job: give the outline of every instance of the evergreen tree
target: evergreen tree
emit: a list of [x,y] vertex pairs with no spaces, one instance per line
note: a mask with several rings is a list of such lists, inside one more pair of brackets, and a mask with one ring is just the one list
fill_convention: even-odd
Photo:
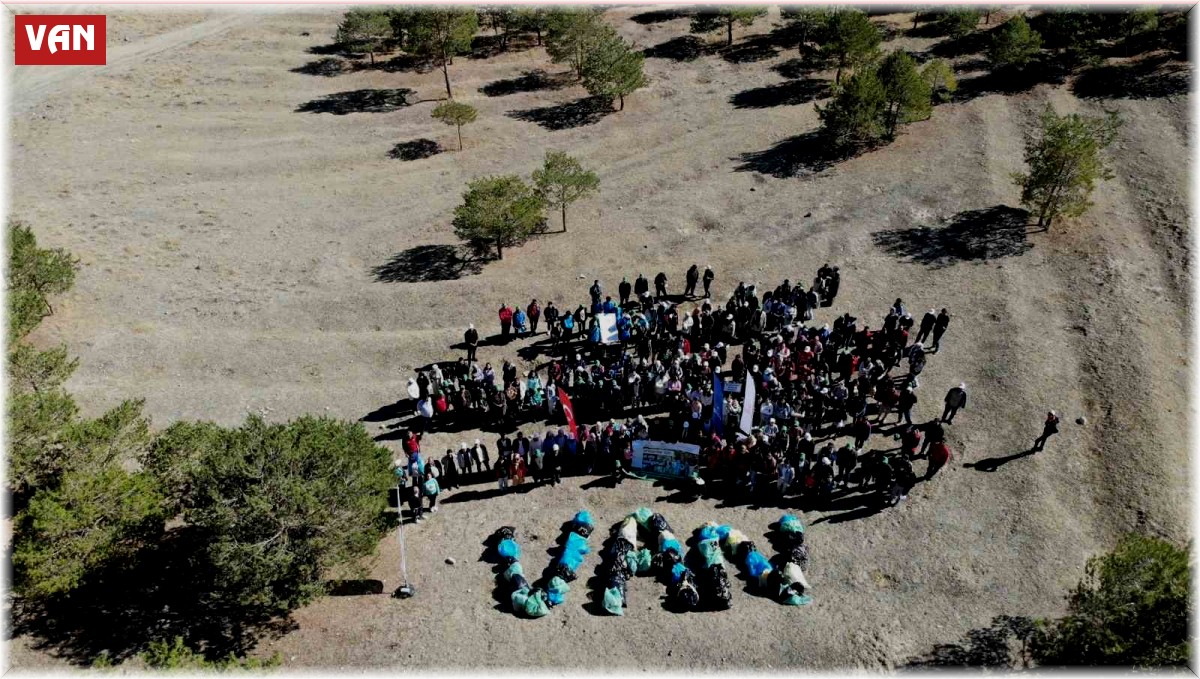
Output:
[[473,9],[452,6],[439,9],[426,9],[414,10],[409,16],[405,30],[406,48],[411,52],[433,58],[442,69],[448,98],[453,99],[448,69],[455,55],[469,53],[473,37],[478,29],[478,17]]
[[480,177],[469,184],[463,198],[463,204],[455,208],[453,224],[456,235],[479,249],[495,246],[498,259],[502,259],[504,248],[519,244],[543,228],[545,203],[539,195],[516,175]]
[[431,112],[432,117],[448,125],[456,125],[460,152],[463,148],[463,144],[461,130],[462,126],[473,122],[477,119],[478,111],[474,107],[464,103],[449,101],[438,105]]
[[886,101],[884,89],[874,70],[868,69],[853,74],[837,87],[833,99],[824,107],[817,106],[817,112],[822,124],[821,132],[834,148],[847,153],[858,146],[876,141],[884,132],[884,113],[886,109]]
[[577,159],[558,151],[547,151],[543,167],[533,172],[532,179],[538,193],[549,207],[560,208],[564,233],[567,229],[566,207],[570,204],[599,189],[599,180],[595,173],[584,169]]
[[730,6],[711,11],[704,11],[694,14],[691,20],[691,33],[705,34],[724,29],[727,36],[726,46],[731,46],[733,41],[733,28],[735,24],[748,27],[758,18],[766,15],[766,8],[744,6]]
[[927,118],[931,110],[931,89],[929,84],[918,70],[912,56],[902,51],[896,51],[888,54],[881,63],[877,71],[877,75],[884,92],[884,121],[885,133],[888,138],[894,138],[897,125]]
[[384,41],[392,32],[391,13],[385,10],[363,8],[350,10],[345,15],[337,30],[335,41],[352,49],[361,49],[368,52],[371,64],[374,64],[374,53],[380,50]]
[[995,68],[1014,67],[1024,67],[1037,57],[1041,48],[1041,36],[1030,28],[1024,17],[1017,15],[1009,19],[997,29],[988,53],[990,59]]
[[1101,118],[1076,115],[1059,116],[1048,106],[1042,115],[1040,130],[1025,145],[1025,160],[1029,167],[1028,173],[1014,175],[1014,179],[1022,189],[1021,202],[1038,213],[1038,225],[1049,229],[1054,219],[1060,216],[1073,217],[1081,215],[1091,206],[1090,197],[1096,182],[1113,176],[1101,152],[1115,140],[1121,121],[1115,112]]
[[584,62],[595,45],[616,35],[615,30],[603,23],[599,12],[590,8],[565,8],[549,10],[547,17],[546,49],[554,63],[568,63],[575,72],[578,78],[582,78]]
[[641,52],[634,50],[621,38],[613,33],[591,47],[584,61],[582,72],[583,85],[590,94],[619,100],[619,110],[623,110],[625,96],[646,85],[647,81],[644,72],[644,56]]
[[843,70],[857,68],[871,63],[878,55],[878,50],[882,37],[878,29],[863,12],[856,10],[848,10],[834,12],[828,22],[823,51],[837,63],[835,81],[840,83]]

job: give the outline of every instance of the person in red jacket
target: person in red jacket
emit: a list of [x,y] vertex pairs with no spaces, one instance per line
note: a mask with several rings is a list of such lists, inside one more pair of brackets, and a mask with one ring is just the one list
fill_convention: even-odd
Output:
[[928,452],[929,458],[927,470],[924,479],[929,481],[951,458],[951,452],[945,441],[939,441],[929,445]]
[[498,313],[501,329],[501,333],[502,339],[507,340],[512,326],[513,314],[513,310],[502,304]]
[[526,311],[530,326],[531,335],[536,335],[538,330],[538,326],[542,311],[536,299],[533,299],[528,306]]

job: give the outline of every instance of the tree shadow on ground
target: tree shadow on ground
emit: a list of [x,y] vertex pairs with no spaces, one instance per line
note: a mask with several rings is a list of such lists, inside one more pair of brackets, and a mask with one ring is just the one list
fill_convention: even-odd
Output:
[[518,93],[562,89],[571,84],[570,76],[556,75],[552,76],[540,69],[524,71],[519,77],[494,81],[480,88],[479,91],[486,96],[493,97],[505,96]]
[[830,82],[822,80],[809,80],[805,79],[745,90],[730,96],[730,103],[736,108],[763,108],[810,103],[830,95]]
[[311,61],[301,66],[291,69],[290,72],[308,75],[327,77],[334,77],[350,70],[350,65],[345,61],[341,59],[333,57],[327,57],[320,59]]
[[429,73],[435,68],[433,61],[427,57],[407,54],[400,54],[385,60],[377,58],[373,63],[369,61],[356,61],[352,66],[355,71],[372,70],[390,73],[406,72]]
[[332,43],[328,44],[308,47],[305,51],[310,54],[325,56],[329,56],[333,55],[354,58],[360,57],[365,55],[351,50],[345,45],[338,43]]
[[373,579],[347,579],[343,580],[332,580],[325,583],[327,596],[361,596],[382,594],[384,590],[384,584],[381,580]]
[[774,58],[780,53],[771,36],[767,35],[746,39],[739,43],[723,48],[721,52],[722,59],[732,64],[752,63]]
[[827,66],[816,59],[809,57],[796,57],[779,63],[769,67],[785,79],[794,80],[805,78],[810,78],[812,74],[825,68]]
[[1034,246],[1027,239],[1030,214],[1025,210],[1001,205],[958,213],[944,226],[938,228],[922,227],[881,231],[871,234],[875,244],[884,251],[903,260],[936,268],[943,268],[963,261],[984,261],[1006,257],[1020,256]]
[[998,25],[991,28],[973,31],[961,37],[952,37],[934,44],[926,53],[932,57],[950,59],[984,52],[989,48],[1000,25]]
[[404,161],[412,161],[431,157],[444,151],[436,141],[425,138],[421,138],[405,142],[398,143],[387,153],[391,158]]
[[535,46],[533,38],[528,36],[510,34],[506,43],[503,35],[477,35],[472,40],[469,59],[488,59],[503,53],[525,51]]
[[1158,98],[1185,95],[1191,90],[1191,74],[1187,63],[1169,62],[1165,57],[1157,57],[1126,64],[1106,65],[1090,69],[1077,76],[1071,86],[1072,92],[1080,98],[1103,99],[1135,99]]
[[484,260],[465,257],[461,247],[453,245],[423,245],[410,248],[395,255],[386,262],[373,268],[372,274],[377,282],[396,283],[434,282],[459,279],[464,276],[478,274],[482,269]]
[[990,94],[1012,95],[1028,91],[1040,84],[1064,84],[1070,71],[1065,66],[1050,59],[1038,64],[1033,64],[1023,69],[1002,68],[974,77],[962,79],[952,101],[959,102],[968,101],[978,97]]
[[694,13],[692,10],[683,8],[671,8],[664,10],[657,10],[644,12],[631,16],[629,20],[642,25],[649,25],[666,22],[678,19],[690,17]]
[[563,104],[517,111],[510,111],[505,114],[515,119],[534,123],[548,130],[555,131],[576,128],[597,123],[605,117],[615,112],[611,102],[607,98],[592,96]]
[[856,149],[847,153],[836,150],[818,131],[812,131],[783,140],[766,150],[742,154],[738,159],[741,164],[736,167],[734,171],[755,172],[779,178],[786,178],[816,174],[829,169],[835,165],[865,152],[867,148]]
[[647,58],[659,58],[677,61],[691,61],[715,52],[716,49],[697,36],[689,35],[674,38],[643,50],[643,55]]
[[288,616],[278,617],[211,595],[217,574],[205,567],[204,542],[195,531],[182,528],[169,531],[159,542],[139,553],[131,562],[111,566],[67,596],[42,603],[17,599],[11,604],[11,637],[30,636],[34,649],[77,665],[90,665],[103,654],[116,664],[146,650],[151,642],[182,636],[187,644],[214,660],[230,653],[245,655],[264,638],[277,638],[297,627]]
[[295,112],[308,113],[328,113],[336,115],[344,115],[352,113],[383,113],[395,111],[410,105],[408,97],[416,93],[407,87],[397,89],[367,89],[334,93],[308,102],[298,107]]
[[1030,643],[1035,632],[1035,623],[1033,619],[1023,616],[1012,616],[1002,615],[994,618],[989,626],[970,630],[959,643],[937,644],[929,653],[908,659],[902,667],[908,668],[965,667],[994,667],[1016,669],[1029,667],[1031,663]]

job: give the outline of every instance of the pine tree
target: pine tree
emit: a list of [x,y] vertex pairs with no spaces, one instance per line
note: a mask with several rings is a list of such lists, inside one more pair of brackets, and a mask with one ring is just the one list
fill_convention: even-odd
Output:
[[603,40],[591,47],[584,61],[582,71],[583,86],[590,94],[619,100],[619,110],[623,110],[625,96],[646,85],[647,81],[644,72],[644,56],[641,52],[634,50],[614,32]]
[[1025,161],[1029,167],[1028,173],[1013,175],[1022,190],[1021,203],[1038,213],[1038,224],[1048,230],[1056,217],[1077,217],[1091,207],[1090,196],[1098,180],[1110,179],[1113,175],[1101,153],[1115,140],[1121,121],[1114,111],[1103,117],[1087,117],[1074,114],[1059,116],[1048,106],[1042,115],[1040,129],[1025,145]]
[[595,173],[584,169],[577,159],[558,151],[547,151],[543,167],[533,172],[532,177],[535,188],[547,205],[561,210],[563,233],[567,230],[566,206],[599,189],[599,180]]

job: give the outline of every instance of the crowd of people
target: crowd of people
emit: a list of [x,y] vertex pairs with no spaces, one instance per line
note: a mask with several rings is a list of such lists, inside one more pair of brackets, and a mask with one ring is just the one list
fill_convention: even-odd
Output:
[[[713,269],[693,265],[685,275],[684,295],[671,297],[665,272],[654,277],[654,294],[644,274],[631,284],[623,278],[615,301],[596,280],[589,289],[590,303],[563,314],[550,301],[543,309],[535,299],[525,309],[500,307],[500,335],[533,333],[544,318],[553,347],[564,349],[539,369],[522,372],[505,359],[499,372],[475,357],[480,335],[472,325],[464,335],[467,355],[451,365],[435,365],[410,380],[409,391],[417,400],[417,430],[438,431],[440,422],[452,421],[461,428],[490,428],[500,432],[494,465],[487,446],[477,440],[423,461],[409,474],[418,500],[430,478],[440,490],[493,478],[501,490],[531,483],[558,484],[563,474],[626,474],[634,439],[695,443],[701,448],[701,477],[712,491],[736,494],[761,502],[797,495],[819,505],[839,489],[876,492],[885,502],[898,503],[918,480],[932,479],[952,456],[943,428],[968,404],[965,383],[952,388],[942,398],[943,416],[925,423],[913,422],[922,372],[929,357],[938,352],[952,318],[947,309],[923,311],[919,320],[897,298],[875,327],[847,313],[819,326],[812,322],[815,310],[832,305],[841,284],[838,268],[826,264],[807,286],[787,280],[766,291],[740,281],[723,305],[712,300]],[[598,340],[600,315],[613,314],[618,333],[613,343]],[[543,433],[512,433],[520,424],[546,420],[555,424]],[[420,460],[419,431],[405,433],[405,452]],[[920,479],[911,464],[920,458],[927,461]],[[577,430],[572,430],[563,406],[567,398]],[[872,451],[867,448],[882,435],[892,440]],[[704,297],[695,294],[702,281]]]

